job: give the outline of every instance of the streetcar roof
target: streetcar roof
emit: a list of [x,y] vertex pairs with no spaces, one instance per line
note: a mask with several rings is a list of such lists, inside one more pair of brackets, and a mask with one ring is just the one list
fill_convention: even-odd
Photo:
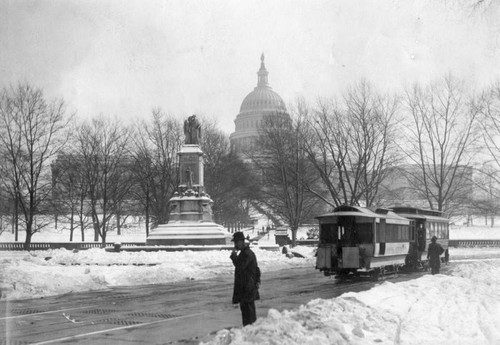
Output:
[[377,213],[365,208],[357,206],[340,206],[335,208],[333,212],[317,216],[316,219],[319,219],[327,217],[350,216],[356,217],[377,218],[386,218],[408,221],[408,219],[401,216],[391,211],[383,213]]
[[444,211],[437,210],[420,208],[408,206],[395,206],[397,207],[392,207],[389,209],[398,214],[413,215],[423,215],[427,216],[444,217],[443,212]]
[[435,216],[427,215],[415,214],[397,213],[401,216],[410,219],[417,219],[421,220],[432,221],[449,222],[449,219],[444,217]]

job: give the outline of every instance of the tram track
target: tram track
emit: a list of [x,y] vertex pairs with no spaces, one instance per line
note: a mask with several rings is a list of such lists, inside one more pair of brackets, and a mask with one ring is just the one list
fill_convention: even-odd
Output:
[[133,325],[129,325],[121,327],[118,327],[85,333],[78,334],[70,336],[41,342],[33,343],[33,345],[42,345],[59,343],[64,342],[70,342],[79,338],[92,336],[97,335],[108,332],[112,332],[142,327],[148,326],[175,320],[198,316],[202,315],[207,314],[205,311],[204,313],[200,313],[178,316],[174,318],[154,321],[146,323],[142,323]]
[[[74,342],[81,344],[114,344],[131,343],[154,344],[183,344],[198,343],[200,338],[223,328],[241,327],[239,308],[231,304],[233,276],[225,276],[214,279],[186,281],[169,284],[134,286],[115,286],[103,291],[92,291],[28,300],[0,302],[0,331],[0,344],[50,344]],[[257,302],[258,317],[266,316],[269,309],[283,310],[296,308],[316,298],[335,298],[346,292],[357,292],[367,290],[385,281],[374,282],[368,279],[354,279],[349,282],[326,277],[311,267],[289,269],[263,273],[261,291],[261,301]],[[403,274],[387,279],[392,282],[414,279],[426,273],[416,273],[407,275]],[[443,270],[446,275],[447,265]]]
[[47,314],[65,312],[69,311],[85,309],[93,307],[97,305],[91,305],[93,306],[88,306],[71,308],[67,308],[55,310],[43,311],[44,312],[37,311],[31,312],[27,312],[24,310],[18,311],[20,310],[11,310],[11,313],[15,314],[20,313],[19,315],[13,315],[4,317],[0,317],[0,321],[3,320],[20,318],[28,316],[34,316]]

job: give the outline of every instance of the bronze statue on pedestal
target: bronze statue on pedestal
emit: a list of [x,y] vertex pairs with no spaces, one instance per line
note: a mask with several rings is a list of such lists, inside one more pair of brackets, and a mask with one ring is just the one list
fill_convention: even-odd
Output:
[[199,121],[197,120],[196,115],[193,115],[188,117],[189,118],[184,121],[184,124],[185,144],[193,144],[198,145],[200,144],[201,134],[201,125]]

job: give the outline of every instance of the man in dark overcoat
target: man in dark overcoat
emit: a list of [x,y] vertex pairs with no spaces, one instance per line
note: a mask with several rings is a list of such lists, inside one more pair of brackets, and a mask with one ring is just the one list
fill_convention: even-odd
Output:
[[232,239],[234,243],[234,249],[231,254],[230,257],[235,267],[235,271],[234,288],[232,302],[235,304],[239,303],[242,315],[243,326],[249,325],[256,321],[256,312],[255,301],[260,299],[258,288],[259,281],[257,260],[255,255],[253,252],[245,242],[245,238],[243,232],[235,232]]
[[434,236],[431,239],[431,243],[429,244],[428,249],[427,257],[429,260],[429,266],[430,264],[432,274],[439,274],[440,267],[440,263],[441,261],[440,256],[444,251],[444,250],[441,245],[437,242],[437,238],[438,237]]

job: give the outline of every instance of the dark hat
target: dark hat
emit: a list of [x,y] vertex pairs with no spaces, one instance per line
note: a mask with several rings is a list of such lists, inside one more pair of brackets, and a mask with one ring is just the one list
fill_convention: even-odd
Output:
[[245,236],[244,236],[243,232],[235,232],[233,235],[233,237],[231,241],[235,242],[236,241],[241,240],[245,240]]
[[437,239],[436,235],[435,237],[434,235],[431,239],[432,242],[435,242]]

